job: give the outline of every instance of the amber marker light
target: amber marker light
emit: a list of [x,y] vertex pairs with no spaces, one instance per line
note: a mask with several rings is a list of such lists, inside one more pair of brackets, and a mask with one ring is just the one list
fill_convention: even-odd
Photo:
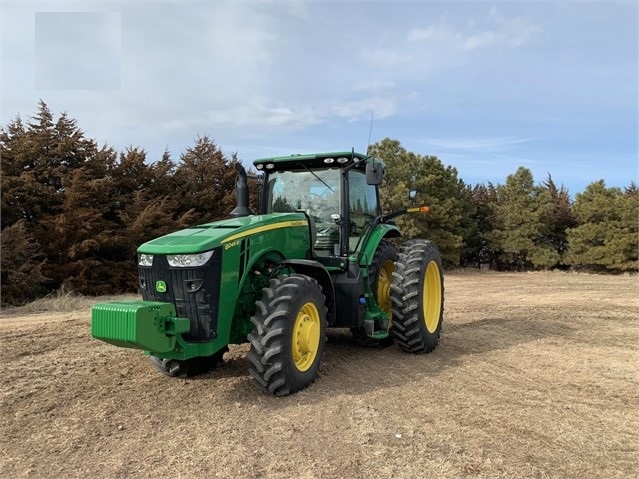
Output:
[[430,210],[429,206],[419,206],[421,207],[408,208],[406,211],[409,213],[426,213],[430,211]]

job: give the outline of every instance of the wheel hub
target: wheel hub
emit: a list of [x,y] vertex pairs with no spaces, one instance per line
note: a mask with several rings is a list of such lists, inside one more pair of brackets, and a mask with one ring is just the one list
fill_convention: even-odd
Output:
[[391,261],[386,261],[381,268],[378,276],[376,298],[379,306],[387,315],[390,321],[392,317],[392,304],[390,299],[390,295],[392,280],[392,274],[394,270],[394,263]]
[[294,326],[292,341],[292,347],[293,357],[296,367],[301,371],[307,371],[314,362],[319,347],[320,337],[320,318],[319,313],[315,305],[309,302],[302,306],[296,318]]
[[426,327],[430,333],[434,333],[439,323],[442,303],[441,296],[442,296],[440,272],[436,261],[430,261],[426,269],[423,287],[423,315]]

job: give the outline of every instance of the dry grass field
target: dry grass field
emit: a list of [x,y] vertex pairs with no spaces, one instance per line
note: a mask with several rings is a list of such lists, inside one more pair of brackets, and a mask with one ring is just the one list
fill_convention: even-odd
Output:
[[171,379],[157,374],[141,352],[113,347],[90,338],[90,301],[74,300],[78,304],[50,301],[3,312],[0,319],[1,357],[0,477],[158,478],[359,477],[409,478],[418,477],[455,478],[459,477],[614,478],[639,477],[639,277],[552,273],[478,273],[456,272],[446,275],[446,313],[441,343],[432,355],[406,355],[395,346],[378,351],[351,346],[347,331],[330,331],[320,377],[310,388],[284,399],[266,396],[251,385],[245,345],[233,346],[223,367],[193,379]]

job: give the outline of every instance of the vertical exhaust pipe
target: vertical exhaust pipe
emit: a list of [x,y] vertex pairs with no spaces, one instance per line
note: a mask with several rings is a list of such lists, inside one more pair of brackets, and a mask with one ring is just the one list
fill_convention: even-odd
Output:
[[242,217],[256,214],[249,208],[249,194],[246,171],[242,164],[239,161],[235,163],[235,168],[238,174],[236,184],[236,207],[230,214],[231,219],[232,218]]

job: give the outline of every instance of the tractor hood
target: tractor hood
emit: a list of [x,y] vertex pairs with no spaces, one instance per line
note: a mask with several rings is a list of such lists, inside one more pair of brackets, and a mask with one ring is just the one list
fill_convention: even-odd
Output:
[[295,226],[303,226],[307,224],[307,219],[303,213],[272,213],[274,214],[255,215],[223,220],[196,226],[175,232],[152,240],[141,245],[138,249],[138,253],[151,254],[180,254],[201,253],[256,233]]

